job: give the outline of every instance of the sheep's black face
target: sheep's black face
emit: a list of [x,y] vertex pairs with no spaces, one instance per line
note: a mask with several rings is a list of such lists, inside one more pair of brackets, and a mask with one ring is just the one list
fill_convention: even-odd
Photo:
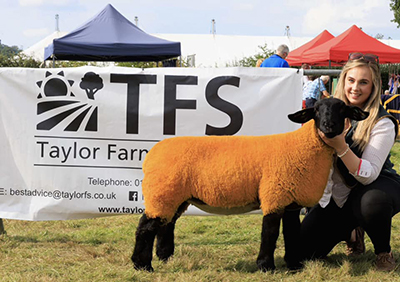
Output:
[[345,119],[347,118],[358,121],[366,119],[369,115],[369,113],[364,111],[357,107],[353,106],[349,106],[345,104],[342,100],[335,98],[331,98],[327,99],[323,99],[318,101],[313,108],[305,109],[289,115],[288,116],[291,121],[298,123],[304,123],[312,119],[314,119],[317,127],[324,133],[326,137],[331,138],[341,134],[343,132],[345,124]]
[[314,107],[315,113],[314,119],[318,128],[324,133],[327,138],[332,138],[342,133],[344,129],[345,124],[346,112],[346,104],[342,101],[338,99],[325,99],[317,102]]

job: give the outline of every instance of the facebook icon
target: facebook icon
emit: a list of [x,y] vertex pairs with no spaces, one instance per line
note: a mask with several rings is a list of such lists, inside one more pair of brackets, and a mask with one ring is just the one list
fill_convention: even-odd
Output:
[[129,201],[138,201],[138,191],[129,191]]

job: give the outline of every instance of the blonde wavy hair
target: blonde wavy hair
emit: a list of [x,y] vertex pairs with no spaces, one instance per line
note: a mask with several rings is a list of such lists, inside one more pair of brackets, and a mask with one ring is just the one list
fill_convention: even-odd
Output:
[[342,100],[348,105],[350,103],[346,96],[344,86],[345,88],[345,82],[348,71],[354,68],[359,67],[367,67],[370,69],[372,76],[372,81],[373,85],[371,94],[369,98],[366,102],[362,110],[369,112],[369,117],[363,121],[359,121],[356,129],[352,137],[354,142],[352,147],[359,146],[362,152],[368,143],[370,138],[370,134],[373,127],[378,120],[378,115],[380,103],[381,85],[382,85],[380,72],[379,65],[371,62],[367,62],[363,59],[348,61],[343,68],[340,76],[338,82],[334,95],[334,97]]

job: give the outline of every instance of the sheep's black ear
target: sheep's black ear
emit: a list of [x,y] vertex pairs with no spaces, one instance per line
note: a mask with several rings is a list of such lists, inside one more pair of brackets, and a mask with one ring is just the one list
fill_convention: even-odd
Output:
[[310,108],[304,109],[292,114],[289,114],[288,117],[290,120],[296,123],[304,123],[314,118],[315,114],[314,108],[312,107]]
[[350,118],[352,120],[360,121],[365,119],[369,116],[369,112],[366,112],[355,106],[346,106],[346,117]]

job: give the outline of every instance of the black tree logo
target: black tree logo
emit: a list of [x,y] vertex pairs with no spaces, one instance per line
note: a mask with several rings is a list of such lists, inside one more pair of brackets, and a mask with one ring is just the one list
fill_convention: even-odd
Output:
[[103,81],[101,77],[93,72],[87,72],[81,80],[80,87],[81,89],[85,90],[88,98],[94,100],[94,96],[97,92],[98,91],[103,88]]

